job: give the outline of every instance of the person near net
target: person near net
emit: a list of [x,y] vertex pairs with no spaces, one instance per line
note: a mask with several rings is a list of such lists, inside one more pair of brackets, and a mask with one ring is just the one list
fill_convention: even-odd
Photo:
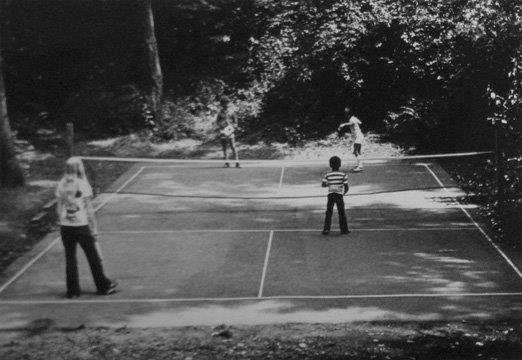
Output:
[[325,175],[322,180],[322,187],[328,187],[328,194],[327,209],[326,211],[324,225],[322,233],[324,235],[328,235],[330,231],[333,209],[334,205],[337,207],[341,234],[348,234],[349,232],[346,216],[345,207],[343,196],[348,192],[349,188],[347,175],[339,170],[341,166],[341,159],[337,156],[330,157],[329,164],[332,170]]
[[235,142],[235,129],[237,125],[237,119],[236,114],[229,109],[230,99],[224,95],[220,100],[221,109],[216,120],[216,128],[222,147],[225,163],[224,167],[230,167],[229,159],[227,150],[230,148],[233,157],[236,162],[234,167],[239,168],[240,166],[238,159]]
[[66,262],[66,276],[67,298],[78,298],[81,294],[76,254],[77,244],[82,248],[89,263],[94,281],[99,294],[106,295],[114,293],[117,285],[117,281],[109,279],[105,274],[102,262],[102,257],[99,245],[97,241],[97,225],[91,201],[93,192],[85,174],[84,164],[79,157],[71,157],[66,162],[64,175],[58,183],[56,191],[58,223],[60,227],[61,239],[64,245]]
[[360,127],[362,123],[355,115],[349,106],[344,109],[348,121],[343,123],[339,125],[338,129],[338,133],[339,137],[343,136],[349,130],[354,138],[353,153],[355,157],[357,162],[356,167],[351,170],[357,172],[363,171],[362,152],[362,144],[364,140],[364,136]]

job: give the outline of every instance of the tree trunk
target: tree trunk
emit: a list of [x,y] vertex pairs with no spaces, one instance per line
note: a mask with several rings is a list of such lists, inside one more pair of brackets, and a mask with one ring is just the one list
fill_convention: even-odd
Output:
[[14,187],[24,185],[24,177],[23,172],[15,156],[14,140],[12,134],[9,123],[6,100],[1,51],[0,52],[0,187]]
[[161,101],[163,93],[163,80],[158,50],[157,42],[155,34],[154,18],[152,8],[151,0],[138,0],[139,2],[140,15],[142,23],[143,45],[143,49],[145,52],[145,69],[146,75],[145,84],[145,89],[148,93],[149,105],[156,120],[161,120]]

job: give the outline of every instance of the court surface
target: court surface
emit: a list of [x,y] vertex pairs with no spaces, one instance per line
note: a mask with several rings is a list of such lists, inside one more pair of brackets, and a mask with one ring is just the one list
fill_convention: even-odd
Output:
[[77,300],[65,300],[64,248],[54,233],[28,255],[12,266],[0,280],[0,328],[24,327],[38,320],[47,319],[57,326],[156,326],[275,323],[280,322],[329,322],[391,320],[496,320],[522,318],[522,272],[491,240],[473,214],[473,207],[459,204],[455,199],[461,192],[440,165],[420,161],[368,163],[363,173],[349,173],[350,192],[345,198],[350,234],[340,236],[336,211],[330,236],[321,235],[326,202],[326,190],[320,187],[321,178],[328,169],[321,163],[277,162],[243,162],[241,169],[221,168],[222,162],[159,162],[137,164],[114,183],[109,193],[99,195],[95,200],[105,267],[108,275],[119,280],[118,292],[110,296],[98,296],[82,251],[78,252],[83,295]]

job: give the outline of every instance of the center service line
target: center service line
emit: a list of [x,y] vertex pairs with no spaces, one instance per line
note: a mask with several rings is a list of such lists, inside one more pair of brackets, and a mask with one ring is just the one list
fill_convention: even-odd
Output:
[[283,184],[283,180],[285,167],[283,165],[281,168],[281,172],[279,184],[279,189],[281,189]]
[[270,232],[267,248],[263,269],[260,286],[258,294],[258,298],[262,298],[264,285],[266,274],[271,246],[274,232],[272,229]]

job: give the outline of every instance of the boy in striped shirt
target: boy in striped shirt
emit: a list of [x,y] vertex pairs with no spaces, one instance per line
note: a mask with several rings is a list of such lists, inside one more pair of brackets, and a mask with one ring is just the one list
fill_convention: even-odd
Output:
[[349,188],[348,183],[348,178],[346,174],[339,171],[341,164],[341,158],[334,156],[330,158],[329,163],[332,171],[327,173],[322,180],[322,187],[328,187],[328,198],[327,207],[323,231],[322,235],[328,235],[330,231],[331,222],[334,204],[336,205],[338,211],[341,234],[347,234],[349,233],[345,211],[343,196],[347,193]]

